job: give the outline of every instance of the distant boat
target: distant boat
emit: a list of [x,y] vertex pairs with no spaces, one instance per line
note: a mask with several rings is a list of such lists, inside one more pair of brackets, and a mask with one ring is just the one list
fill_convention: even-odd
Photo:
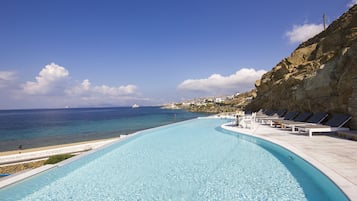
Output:
[[137,108],[141,107],[137,104],[135,104],[131,106],[133,107],[131,108]]

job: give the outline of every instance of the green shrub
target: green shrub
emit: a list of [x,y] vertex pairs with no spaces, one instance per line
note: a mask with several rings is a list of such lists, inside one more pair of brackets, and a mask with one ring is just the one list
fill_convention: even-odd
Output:
[[51,156],[46,160],[44,164],[54,164],[60,162],[69,158],[75,155],[69,154],[59,154],[61,155],[57,155]]

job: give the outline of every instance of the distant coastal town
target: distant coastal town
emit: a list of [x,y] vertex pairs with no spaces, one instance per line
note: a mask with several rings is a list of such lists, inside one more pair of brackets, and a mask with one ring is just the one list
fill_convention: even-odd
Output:
[[232,112],[236,112],[243,111],[245,107],[253,98],[255,94],[255,90],[244,93],[236,93],[232,95],[212,97],[198,98],[187,100],[182,102],[165,104],[162,108],[169,109],[183,109],[187,110],[191,112],[198,112],[215,113]]

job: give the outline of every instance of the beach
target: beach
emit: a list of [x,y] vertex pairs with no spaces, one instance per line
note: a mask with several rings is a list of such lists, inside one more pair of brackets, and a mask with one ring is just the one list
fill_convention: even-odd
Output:
[[118,138],[103,139],[97,140],[92,140],[79,142],[62,144],[54,145],[50,146],[46,146],[34,148],[24,149],[20,150],[16,150],[0,152],[0,157],[5,156],[11,155],[15,155],[27,153],[31,153],[33,152],[49,150],[61,148],[66,148],[71,147],[78,146],[82,147],[87,145],[88,146],[95,147],[98,145],[104,144],[115,141],[115,140],[119,140],[120,137],[116,137]]
[[120,140],[120,137],[115,138],[87,141],[73,143],[53,145],[54,146],[46,146],[42,147],[19,150],[0,152],[0,174],[11,174],[28,169],[36,168],[43,165],[44,160],[45,160],[50,156],[61,154],[79,154],[102,147]]

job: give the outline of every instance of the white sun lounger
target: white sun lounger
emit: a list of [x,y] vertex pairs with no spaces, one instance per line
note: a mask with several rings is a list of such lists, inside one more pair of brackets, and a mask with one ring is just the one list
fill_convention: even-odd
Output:
[[282,123],[282,128],[291,128],[291,131],[294,132],[295,132],[295,127],[298,126],[314,125],[319,124],[324,120],[327,118],[328,114],[326,113],[314,113],[313,115],[306,120],[306,122],[301,121],[297,121],[293,122],[294,121],[288,122],[286,121]]
[[296,129],[297,127],[299,133],[302,132],[308,132],[309,137],[310,137],[314,134],[312,133],[321,132],[329,132],[344,131],[349,130],[349,128],[341,127],[344,125],[352,118],[350,115],[338,114],[335,115],[334,114],[330,120],[329,120],[324,124],[303,125],[296,126]]

